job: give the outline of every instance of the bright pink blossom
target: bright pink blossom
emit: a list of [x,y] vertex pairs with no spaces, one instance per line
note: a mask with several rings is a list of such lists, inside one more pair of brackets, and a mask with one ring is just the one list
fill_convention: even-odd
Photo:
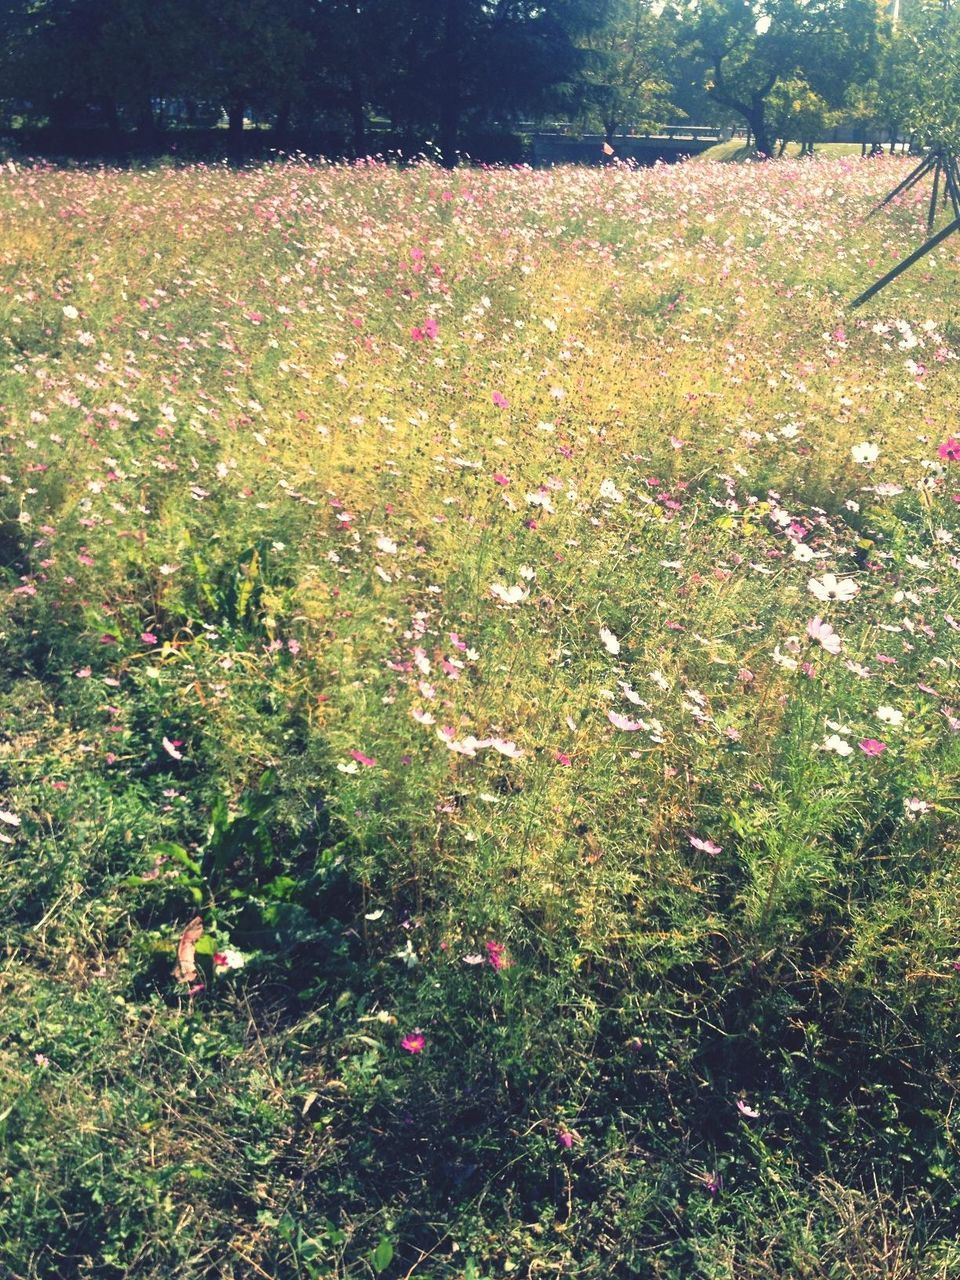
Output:
[[493,941],[488,941],[484,944],[489,964],[497,971],[506,968],[511,967],[512,963],[507,955],[506,948],[504,944]]

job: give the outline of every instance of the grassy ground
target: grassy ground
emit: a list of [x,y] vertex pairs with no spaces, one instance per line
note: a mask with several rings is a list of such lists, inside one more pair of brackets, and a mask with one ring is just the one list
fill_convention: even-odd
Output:
[[661,1280],[932,1280],[960,1273],[957,1091],[960,511],[955,240],[856,314],[844,303],[923,238],[924,191],[865,225],[862,217],[911,162],[840,159],[766,166],[480,172],[320,166],[4,172],[0,180],[3,417],[0,421],[0,920],[0,1270],[13,1277],[651,1277]]
[[[719,143],[707,149],[695,160],[714,162],[741,162],[751,158],[754,153],[745,146],[743,140],[734,138],[727,142]],[[861,145],[857,143],[827,143],[816,144],[816,154],[819,159],[835,159],[843,157],[861,158]],[[793,159],[799,158],[801,148],[799,143],[792,142],[787,145],[784,158]]]

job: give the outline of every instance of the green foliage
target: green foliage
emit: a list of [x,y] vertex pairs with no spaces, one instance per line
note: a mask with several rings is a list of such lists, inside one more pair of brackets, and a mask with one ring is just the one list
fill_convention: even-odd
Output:
[[771,94],[789,83],[803,82],[805,90],[822,97],[827,104],[839,106],[849,84],[869,80],[876,60],[878,12],[871,0],[842,3],[832,0],[800,5],[793,0],[779,0],[755,5],[738,0],[706,0],[687,9],[690,35],[709,66],[708,95],[741,117],[753,134],[757,150],[766,157],[774,153],[769,116]]
[[519,1274],[719,1280],[941,1280],[957,1271],[956,1000],[960,929],[956,438],[958,336],[946,322],[957,270],[946,257],[899,283],[895,308],[851,322],[842,305],[874,258],[912,243],[924,206],[897,205],[851,246],[847,228],[907,171],[898,160],[534,173],[298,164],[147,171],[5,171],[0,199],[3,422],[0,428],[0,1270],[28,1280],[242,1276],[475,1280]]

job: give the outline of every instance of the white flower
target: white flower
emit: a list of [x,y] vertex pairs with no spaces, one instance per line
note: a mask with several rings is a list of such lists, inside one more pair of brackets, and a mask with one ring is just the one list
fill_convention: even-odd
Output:
[[624,502],[624,496],[616,487],[613,481],[609,479],[605,479],[601,484],[599,490],[601,498],[617,503]]
[[607,627],[601,627],[599,633],[601,641],[608,652],[613,655],[619,654],[621,646],[617,637]]
[[398,549],[396,542],[386,536],[382,535],[377,537],[376,542],[377,549],[387,554],[396,554]]
[[793,548],[792,557],[793,560],[801,563],[807,563],[815,559],[815,554],[811,548],[802,543],[796,543]]
[[70,320],[74,320],[78,319],[79,315],[77,308],[72,305],[67,305],[63,307],[63,314],[66,319]]
[[773,658],[776,663],[787,670],[796,670],[798,666],[795,656],[801,652],[802,647],[799,637],[791,635],[782,643],[787,654],[782,653],[779,646],[775,647]]
[[489,588],[491,594],[504,605],[513,605],[517,604],[526,598],[529,592],[519,585],[505,587],[497,583],[492,583]]
[[808,590],[820,600],[826,602],[831,601],[848,602],[858,593],[859,588],[855,581],[849,578],[838,580],[834,574],[823,574],[821,579],[813,578],[808,581]]
[[851,755],[853,750],[852,746],[838,735],[834,734],[825,739],[819,749],[833,752],[843,757]]
[[408,969],[412,969],[418,966],[420,962],[419,958],[412,945],[411,939],[407,938],[404,947],[401,951],[394,953],[394,957],[404,963]]
[[13,826],[18,827],[21,825],[21,819],[15,814],[9,811],[0,810],[0,822]]
[[882,722],[895,728],[899,727],[903,724],[904,716],[902,712],[893,707],[884,705],[877,709],[877,718]]
[[862,465],[869,465],[876,461],[879,456],[879,446],[870,442],[863,442],[851,448],[851,455],[854,461]]
[[910,820],[915,820],[928,812],[930,807],[928,803],[916,797],[911,797],[904,800],[904,806],[906,817]]

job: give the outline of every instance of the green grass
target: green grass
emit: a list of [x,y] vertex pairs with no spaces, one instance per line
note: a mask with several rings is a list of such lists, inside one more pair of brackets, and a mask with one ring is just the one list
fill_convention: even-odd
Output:
[[18,1280],[130,1277],[558,1277],[675,1280],[948,1280],[960,1271],[956,1068],[960,893],[957,847],[960,759],[957,249],[953,241],[856,314],[844,303],[923,238],[927,192],[862,222],[911,162],[840,157],[798,164],[531,172],[302,165],[141,171],[7,170],[0,178],[0,595],[0,920],[0,1270]]
[[[752,158],[754,153],[744,145],[743,140],[734,138],[726,142],[719,143],[709,148],[697,157],[697,161],[720,162],[742,162]],[[835,159],[841,157],[850,157],[861,158],[861,145],[857,143],[841,143],[823,142],[816,144],[816,156],[823,159]],[[792,142],[788,144],[783,158],[792,159],[800,158],[800,143]]]

